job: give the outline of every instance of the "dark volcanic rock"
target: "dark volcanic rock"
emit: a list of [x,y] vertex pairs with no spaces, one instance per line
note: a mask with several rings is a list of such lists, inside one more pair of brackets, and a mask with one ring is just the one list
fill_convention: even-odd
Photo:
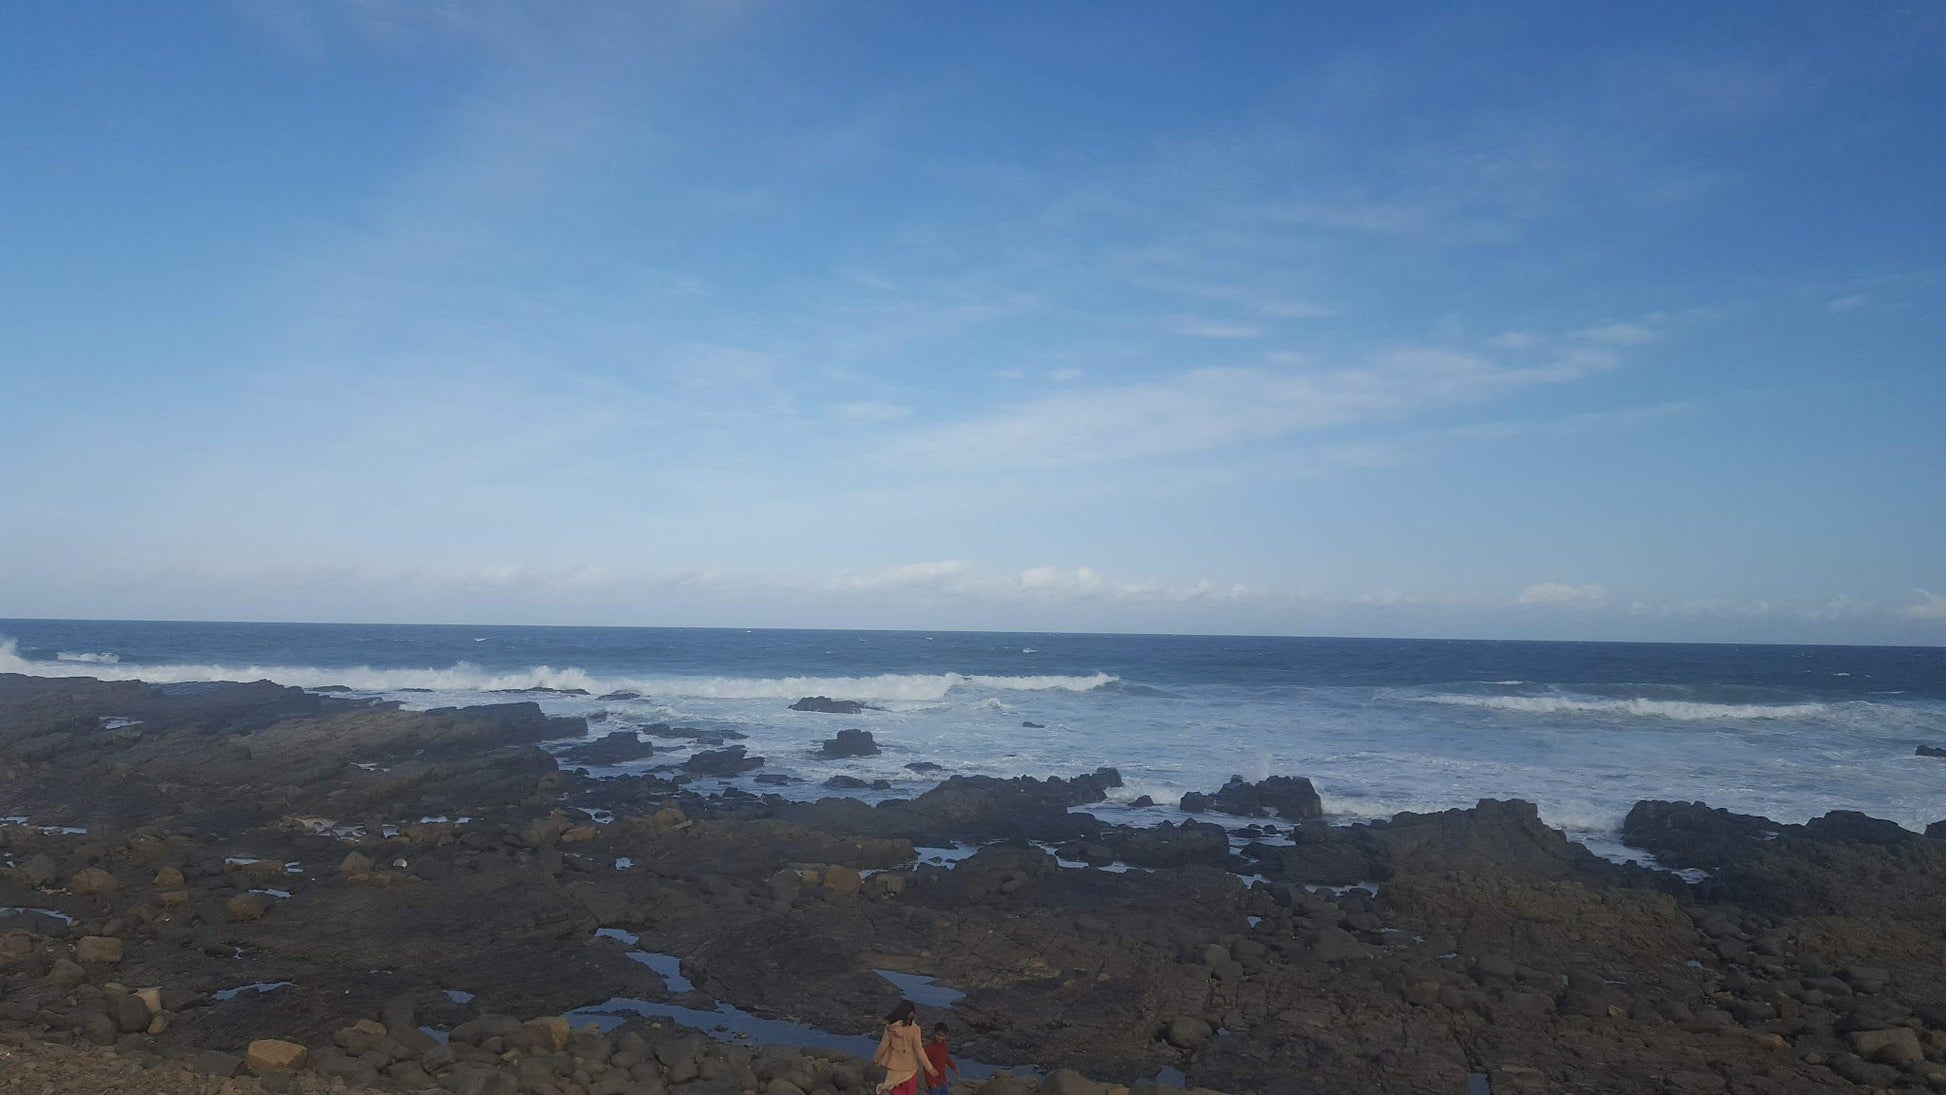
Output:
[[1026,777],[1007,779],[983,776],[954,776],[914,799],[886,801],[873,808],[851,800],[833,799],[779,806],[778,815],[844,832],[904,837],[920,841],[985,841],[1019,839],[1063,842],[1088,836],[1101,829],[1101,823],[1091,815],[1070,813],[1070,807],[1102,801],[1106,793],[1094,775],[1082,775],[1070,780],[1055,777],[1043,780]]
[[595,741],[570,748],[560,755],[568,762],[578,764],[613,765],[641,759],[654,755],[653,743],[644,741],[633,731],[617,730]]
[[1894,823],[1852,811],[1832,811],[1803,825],[1774,822],[1767,818],[1711,808],[1704,804],[1645,800],[1637,803],[1624,820],[1623,835],[1627,844],[1647,850],[1670,866],[1713,868],[1748,860],[1766,851],[1779,842],[1802,840],[1836,844],[1898,845],[1919,839],[1918,835]]
[[666,738],[674,740],[687,740],[702,744],[720,745],[727,741],[744,740],[748,735],[728,728],[704,729],[685,727],[673,727],[668,724],[657,722],[636,728],[638,733],[653,738]]
[[1238,816],[1259,817],[1271,814],[1290,820],[1304,820],[1322,817],[1321,799],[1308,779],[1299,777],[1272,776],[1254,784],[1244,781],[1241,776],[1233,776],[1224,787],[1209,795],[1192,792],[1182,796],[1180,808],[1189,813],[1212,811]]
[[[532,702],[415,712],[258,683],[159,688],[135,682],[0,677],[0,748],[13,760],[49,764],[50,777],[38,781],[50,796],[71,781],[96,822],[171,817],[228,827],[300,812],[340,818],[411,803],[430,815],[471,803],[532,794],[538,780],[556,765],[535,743],[586,734],[585,720],[549,718]],[[138,736],[98,732],[95,728],[106,717],[139,719]]]
[[1071,807],[1104,801],[1106,792],[1092,776],[1080,776],[1068,781],[1055,776],[1044,781],[1026,777],[1009,780],[980,776],[955,776],[907,803],[885,803],[880,809],[904,819],[924,831],[939,834],[965,833],[975,839],[1070,839],[1094,832],[1100,825],[1091,815],[1069,813]]
[[[948,1015],[963,1059],[1039,1066],[1042,1092],[1100,1093],[1106,1080],[1133,1090],[1461,1092],[1480,1074],[1498,1091],[1770,1095],[1850,1091],[1848,1076],[1905,1091],[1937,1086],[1946,1029],[1946,839],[1922,839],[1879,820],[1841,812],[1795,827],[1679,803],[1642,804],[1631,818],[1644,843],[1728,854],[1701,884],[1596,860],[1516,800],[1340,828],[1302,819],[1229,831],[1203,821],[1136,830],[1077,813],[1119,781],[1108,769],[1071,779],[957,779],[913,800],[800,802],[681,786],[679,770],[595,781],[563,770],[535,743],[560,741],[581,725],[552,722],[530,705],[421,714],[251,684],[163,690],[135,684],[0,678],[0,803],[36,824],[0,826],[0,911],[0,951],[0,1043],[16,1071],[35,1038],[111,1043],[131,1058],[207,1059],[228,1076],[252,1040],[279,1037],[311,1047],[315,1073],[271,1078],[278,1091],[342,1075],[397,1089],[858,1095],[871,1087],[870,1067],[841,1053],[721,1044],[676,1022],[635,1020],[600,1035],[546,1019],[610,997],[671,1000],[663,979],[625,949],[679,956],[701,1014],[718,1002],[869,1039],[900,992],[874,969],[923,975],[967,991]],[[1003,840],[947,869],[912,844]],[[734,747],[691,762],[727,775],[760,762]],[[1065,860],[1156,867],[1125,872],[1068,868],[1022,840],[1049,841]],[[1225,803],[1255,814],[1284,804],[1245,783]],[[283,987],[219,1002],[215,988],[283,982]],[[102,717],[144,718],[134,735],[102,731]],[[160,990],[130,997],[108,981]],[[662,730],[700,743],[715,732]]]
[[1542,824],[1535,804],[1522,800],[1481,799],[1472,809],[1423,814],[1401,813],[1387,825],[1369,827],[1373,840],[1383,847],[1393,873],[1435,873],[1456,871],[1530,879],[1565,878],[1579,873],[1601,875],[1609,865],[1580,844],[1569,841],[1561,831]]
[[851,700],[836,700],[822,696],[802,697],[788,708],[793,711],[840,714],[856,714],[865,711],[878,709],[859,701]]
[[1924,745],[1919,745],[1915,752],[1915,756],[1938,758],[1946,758],[1946,748]]
[[1646,800],[1638,802],[1623,820],[1622,836],[1627,845],[1644,849],[1667,865],[1679,867],[1715,867],[1744,858],[1763,842],[1774,838],[1789,827],[1755,815],[1738,814],[1701,803]]
[[1803,833],[1812,839],[1850,843],[1889,845],[1897,844],[1916,839],[1916,834],[1889,820],[1877,819],[1856,811],[1838,810],[1813,819],[1803,826]]
[[878,755],[880,751],[871,733],[860,729],[853,728],[839,731],[835,737],[822,743],[820,751],[824,757],[857,757]]
[[1104,840],[1120,860],[1135,866],[1161,868],[1196,864],[1221,867],[1230,859],[1230,845],[1226,831],[1219,825],[1189,820],[1178,826],[1165,822],[1152,828],[1119,831]]
[[1574,879],[1606,882],[1618,869],[1540,822],[1535,805],[1524,801],[1487,799],[1468,809],[1425,814],[1401,813],[1389,821],[1342,828],[1310,822],[1290,828],[1291,846],[1248,844],[1238,853],[1268,878],[1287,883],[1345,885],[1386,881],[1400,875],[1456,872],[1530,880]]
[[935,772],[944,770],[942,765],[932,762],[922,761],[904,764],[905,769],[918,773],[924,773]]
[[698,752],[688,759],[682,766],[685,771],[693,775],[726,777],[738,775],[762,766],[766,758],[748,756],[745,746],[736,745],[717,750]]

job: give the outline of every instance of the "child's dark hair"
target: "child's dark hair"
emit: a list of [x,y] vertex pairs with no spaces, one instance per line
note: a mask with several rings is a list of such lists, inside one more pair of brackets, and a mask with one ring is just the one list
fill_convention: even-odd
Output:
[[944,1022],[936,1022],[931,1031],[936,1034],[946,1033],[948,1030],[948,1025]]
[[888,1024],[901,1023],[912,1024],[916,1023],[916,1005],[909,1000],[902,1000],[885,1019]]

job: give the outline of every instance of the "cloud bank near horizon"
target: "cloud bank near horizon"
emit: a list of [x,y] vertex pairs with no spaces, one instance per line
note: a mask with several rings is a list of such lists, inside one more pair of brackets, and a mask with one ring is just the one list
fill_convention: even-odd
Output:
[[[92,576],[91,591],[51,590],[50,604],[77,597],[82,617],[387,623],[564,624],[639,626],[824,627],[904,629],[1219,633],[1651,640],[1680,625],[1699,641],[1870,641],[1884,633],[1926,643],[1946,615],[1946,598],[1920,589],[1902,597],[1768,600],[1654,600],[1610,590],[1601,583],[1534,582],[1520,589],[1430,592],[1383,589],[1357,593],[1215,581],[1132,579],[1087,567],[1042,565],[1008,572],[958,560],[933,560],[863,572],[758,574],[700,570],[661,574],[587,566],[553,569],[506,564],[470,570],[270,567],[226,573],[134,570]],[[247,605],[242,612],[184,616],[178,605]],[[19,618],[59,615],[27,610]]]

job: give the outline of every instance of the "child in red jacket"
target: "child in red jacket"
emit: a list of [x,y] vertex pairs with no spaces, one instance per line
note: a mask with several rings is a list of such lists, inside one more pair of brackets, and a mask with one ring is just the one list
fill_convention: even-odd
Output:
[[947,1039],[948,1026],[943,1022],[938,1022],[933,1028],[930,1040],[925,1048],[934,1085],[931,1090],[931,1095],[949,1095],[947,1072],[949,1068],[958,1073],[958,1066],[950,1056]]

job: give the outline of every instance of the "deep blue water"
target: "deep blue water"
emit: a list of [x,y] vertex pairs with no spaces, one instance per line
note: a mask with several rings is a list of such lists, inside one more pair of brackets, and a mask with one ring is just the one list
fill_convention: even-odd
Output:
[[[1042,775],[1116,764],[1137,793],[1171,801],[1184,790],[1213,788],[1230,774],[1312,776],[1334,814],[1349,819],[1461,805],[1487,795],[1533,798],[1552,822],[1598,838],[1640,797],[1690,798],[1795,821],[1835,808],[1861,809],[1917,827],[1946,816],[1946,761],[1913,757],[1915,744],[1946,744],[1946,649],[921,632],[0,621],[0,671],[174,680],[266,678],[306,686],[338,684],[424,706],[506,699],[496,688],[585,688],[591,696],[535,695],[549,711],[590,716],[596,734],[656,720],[739,729],[777,771],[805,779],[783,793],[809,795],[834,772],[893,780],[900,795],[930,785],[903,765],[928,760],[955,772]],[[869,728],[887,748],[880,757],[834,762],[815,756],[815,743],[847,725]],[[845,717],[788,712],[792,699],[817,694],[868,701],[883,709]],[[643,693],[632,701],[596,698],[618,689]]]

